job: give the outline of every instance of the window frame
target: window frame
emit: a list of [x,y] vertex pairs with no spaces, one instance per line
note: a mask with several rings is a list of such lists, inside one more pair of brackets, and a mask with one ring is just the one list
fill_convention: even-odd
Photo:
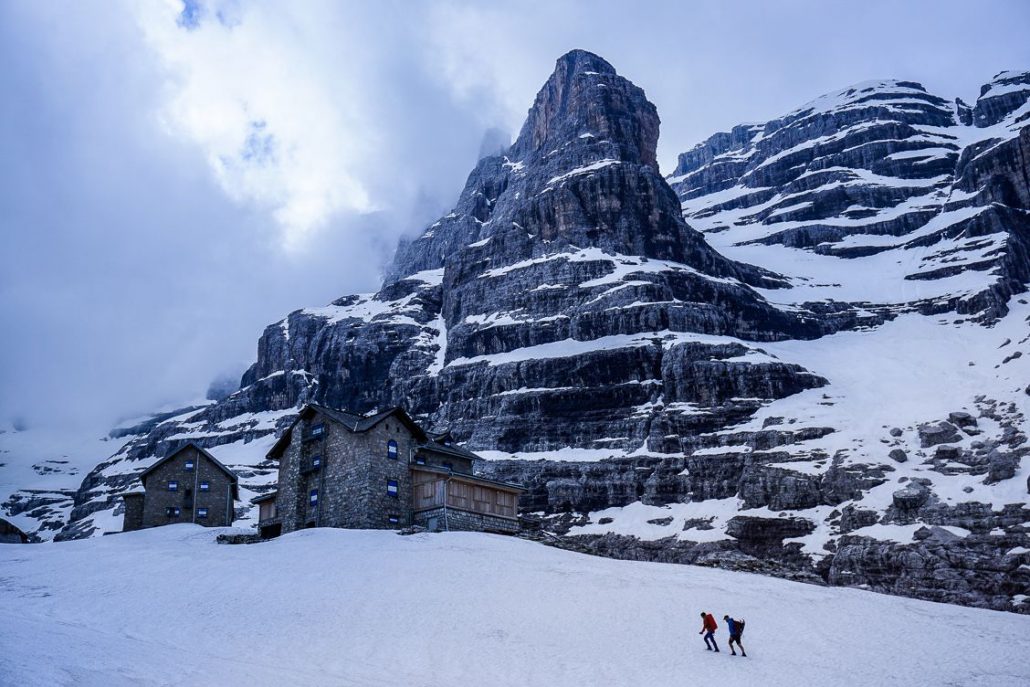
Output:
[[389,439],[387,443],[387,458],[391,460],[399,460],[399,446],[397,441],[393,439]]
[[314,488],[309,491],[309,508],[315,507],[317,508],[319,500],[319,492],[318,488]]
[[198,491],[201,492],[205,492],[205,493],[210,491],[210,483],[207,481],[200,481],[198,487]]
[[208,519],[208,507],[197,507],[197,517],[201,519]]
[[393,498],[399,498],[399,480],[393,479],[387,479],[387,495]]
[[178,493],[178,480],[167,480],[167,492],[173,492]]
[[194,459],[190,458],[185,460],[184,467],[184,471],[189,472],[193,472],[196,468],[196,464]]

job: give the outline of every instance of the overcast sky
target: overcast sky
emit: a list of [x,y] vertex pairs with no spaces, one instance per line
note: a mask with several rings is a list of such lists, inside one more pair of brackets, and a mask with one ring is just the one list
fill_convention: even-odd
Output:
[[941,95],[975,101],[979,86],[1000,70],[1030,68],[1030,2],[677,2],[649,5],[625,2],[243,2],[0,1],[0,332],[0,424],[18,418],[38,426],[102,425],[158,407],[201,397],[212,377],[238,373],[252,360],[262,327],[295,309],[378,287],[380,271],[400,235],[414,232],[450,207],[476,158],[485,131],[492,126],[515,132],[558,56],[575,47],[597,52],[645,90],[663,118],[658,157],[667,174],[680,151],[736,122],[772,119],[827,91],[875,78],[915,79]]

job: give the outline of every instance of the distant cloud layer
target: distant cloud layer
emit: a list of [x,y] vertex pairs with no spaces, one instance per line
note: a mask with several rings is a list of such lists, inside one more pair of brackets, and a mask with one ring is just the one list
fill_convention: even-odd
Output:
[[365,212],[375,210],[365,178],[376,158],[383,133],[372,116],[374,103],[363,88],[362,59],[338,59],[340,51],[323,50],[332,45],[353,45],[362,37],[353,35],[357,26],[348,22],[322,22],[325,12],[301,15],[296,4],[201,5],[192,3],[186,15],[180,3],[136,4],[135,8],[147,45],[155,51],[165,72],[167,95],[159,113],[170,134],[199,143],[220,185],[232,199],[268,209],[282,227],[286,244],[293,246],[340,211]]
[[252,357],[261,327],[297,307],[321,304],[345,293],[373,289],[399,237],[416,232],[451,205],[480,150],[516,131],[558,55],[576,46],[598,52],[645,89],[663,117],[659,161],[668,173],[678,154],[709,134],[744,120],[766,120],[821,94],[870,78],[898,77],[922,81],[932,90],[973,100],[978,86],[1002,69],[1030,67],[1030,5],[1020,2],[866,2],[861,7],[819,2],[768,3],[680,2],[635,6],[622,2],[367,2],[242,0],[56,3],[0,2],[0,230],[5,243],[0,260],[0,424],[18,416],[34,421],[101,423],[201,395],[213,377],[238,372]]

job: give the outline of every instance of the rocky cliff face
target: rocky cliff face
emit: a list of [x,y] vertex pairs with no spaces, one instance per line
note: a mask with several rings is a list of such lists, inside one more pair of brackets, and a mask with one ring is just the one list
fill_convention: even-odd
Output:
[[[742,125],[715,136],[682,155],[670,181],[683,202],[684,213],[691,225],[707,234],[711,243],[730,255],[757,256],[759,265],[778,258],[789,261],[796,294],[790,300],[845,301],[879,311],[960,312],[988,322],[1006,313],[1010,296],[1024,291],[1030,276],[1030,223],[1027,187],[1030,74],[1005,72],[985,87],[974,107],[930,95],[919,83],[900,81],[870,82],[822,97],[781,118],[762,125]],[[833,261],[809,256],[804,267],[790,251],[761,251],[762,246],[799,249],[811,255],[846,259]],[[820,282],[801,284],[799,280],[808,276]]]
[[[726,418],[747,414],[750,399],[775,398],[823,383],[816,375],[763,356],[751,342],[816,337],[837,325],[804,310],[786,311],[771,306],[752,287],[777,288],[786,282],[778,275],[723,258],[683,221],[675,195],[659,174],[654,160],[659,117],[642,92],[597,56],[577,51],[563,57],[539,95],[515,144],[503,154],[482,160],[470,176],[455,210],[399,250],[383,290],[372,296],[343,298],[326,309],[300,311],[264,333],[260,358],[244,380],[246,386],[278,373],[309,375],[321,401],[364,410],[395,403],[448,428],[475,448],[514,452],[552,452],[568,448],[605,452],[678,448],[666,426],[690,420],[694,406],[717,407]],[[710,427],[722,426],[723,418],[708,418]]]
[[1028,76],[999,74],[973,107],[934,96],[910,81],[865,84],[822,98],[772,123],[734,127],[685,153],[668,181],[656,169],[657,113],[642,91],[595,55],[576,50],[562,57],[538,96],[514,145],[477,163],[453,211],[400,247],[381,290],[294,312],[266,329],[239,390],[216,403],[155,420],[84,479],[60,539],[118,529],[118,494],[132,485],[138,472],[183,440],[195,440],[240,472],[245,498],[268,488],[276,475],[263,454],[299,404],[311,400],[360,412],[399,404],[484,455],[483,472],[529,485],[522,511],[561,544],[607,555],[716,565],[1026,612],[1030,591],[1025,420],[1030,306],[1021,296],[1028,280]]

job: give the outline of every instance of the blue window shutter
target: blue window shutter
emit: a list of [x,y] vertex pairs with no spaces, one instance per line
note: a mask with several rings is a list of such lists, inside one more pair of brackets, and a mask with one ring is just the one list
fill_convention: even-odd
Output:
[[316,506],[318,502],[318,489],[312,489],[310,492],[310,506]]
[[168,491],[174,492],[177,491],[178,484],[177,481],[169,481],[168,484]]
[[388,480],[387,485],[387,491],[388,495],[396,497],[398,494],[398,484],[397,480]]
[[199,508],[197,512],[198,519],[199,518],[207,518],[208,514],[208,509],[206,508]]
[[398,459],[398,445],[396,441],[392,439],[388,441],[387,448],[387,457],[394,460]]
[[199,490],[203,492],[209,491],[209,483],[207,482],[200,482],[199,485]]

